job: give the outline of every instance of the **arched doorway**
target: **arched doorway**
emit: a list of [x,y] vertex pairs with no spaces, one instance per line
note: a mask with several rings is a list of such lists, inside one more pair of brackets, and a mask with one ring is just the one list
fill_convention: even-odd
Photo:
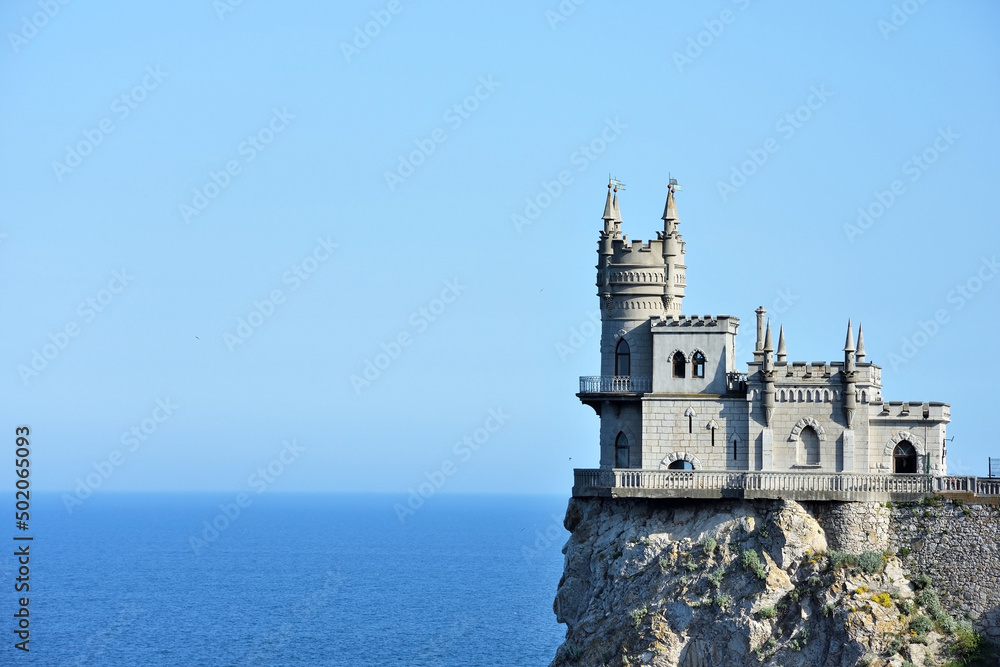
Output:
[[620,432],[617,437],[615,443],[615,468],[630,468],[630,455],[628,439],[626,435],[622,432]]
[[917,454],[915,448],[909,441],[903,440],[898,443],[895,448],[893,454],[893,469],[895,474],[913,474],[917,472]]
[[623,337],[616,347],[615,356],[615,376],[630,376],[630,347]]

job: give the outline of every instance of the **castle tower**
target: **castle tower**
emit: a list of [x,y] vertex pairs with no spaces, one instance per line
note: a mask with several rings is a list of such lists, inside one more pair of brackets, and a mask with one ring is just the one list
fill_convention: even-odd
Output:
[[[602,324],[600,375],[581,377],[578,397],[600,416],[600,469],[579,471],[574,493],[629,497],[718,497],[729,489],[710,488],[709,477],[661,475],[660,470],[745,471],[757,474],[745,478],[747,497],[791,497],[803,499],[858,499],[857,494],[893,494],[880,475],[939,475],[947,472],[944,446],[950,406],[934,402],[887,402],[882,399],[881,368],[868,360],[861,324],[856,335],[849,320],[841,361],[790,361],[784,327],[777,322],[777,345],[765,308],[756,308],[756,339],[746,373],[736,371],[736,341],[739,319],[725,315],[694,315],[681,313],[686,290],[685,244],[679,231],[675,181],[671,181],[656,238],[646,242],[629,240],[621,231],[620,184],[613,180],[608,186],[598,243],[597,286]],[[806,482],[803,473],[816,473]]]

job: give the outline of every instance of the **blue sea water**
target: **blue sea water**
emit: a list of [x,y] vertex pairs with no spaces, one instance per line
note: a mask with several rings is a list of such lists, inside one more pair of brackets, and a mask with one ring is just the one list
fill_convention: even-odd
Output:
[[[549,664],[564,633],[552,613],[552,602],[562,569],[561,549],[568,535],[560,526],[567,499],[553,496],[434,496],[401,523],[392,506],[403,498],[385,495],[262,494],[234,519],[221,519],[220,504],[232,504],[236,495],[97,494],[69,513],[57,494],[33,496],[30,607],[31,630],[30,655],[14,649],[15,559],[8,555],[0,565],[0,628],[5,644],[0,650],[0,664],[49,665],[179,665],[520,666]],[[205,521],[224,527],[216,536],[205,531]],[[204,541],[192,546],[192,535]]]

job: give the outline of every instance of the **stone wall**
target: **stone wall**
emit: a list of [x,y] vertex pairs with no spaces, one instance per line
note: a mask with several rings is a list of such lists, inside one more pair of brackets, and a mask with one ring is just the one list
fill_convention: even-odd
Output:
[[864,503],[826,502],[804,503],[826,532],[829,548],[854,553],[870,550],[890,550],[897,553],[911,578],[924,574],[930,576],[946,607],[958,618],[966,617],[993,640],[1000,641],[1000,506],[977,503],[975,499],[965,500],[932,498],[920,503]]

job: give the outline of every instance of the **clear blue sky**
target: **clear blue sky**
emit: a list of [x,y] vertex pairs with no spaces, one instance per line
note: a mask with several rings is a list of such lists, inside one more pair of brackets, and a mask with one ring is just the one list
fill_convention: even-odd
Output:
[[[669,173],[685,186],[677,201],[689,258],[687,312],[741,317],[742,362],[748,360],[754,308],[790,302],[772,321],[785,325],[790,360],[838,360],[848,317],[864,324],[869,359],[884,366],[885,399],[946,401],[952,405],[951,471],[985,474],[985,458],[1000,453],[994,430],[1000,279],[975,283],[984,261],[1000,253],[995,197],[1000,137],[1000,9],[993,3],[896,3],[832,3],[822,6],[790,2],[608,3],[542,3],[300,2],[34,2],[2,4],[0,231],[4,430],[12,441],[15,424],[33,427],[36,488],[70,489],[118,451],[117,464],[100,490],[246,490],[250,474],[279,456],[286,439],[305,448],[273,483],[274,489],[405,491],[452,462],[443,492],[569,492],[573,467],[596,466],[598,420],[575,396],[578,376],[598,372],[598,336],[587,336],[574,354],[559,354],[596,309],[593,266],[608,173],[628,184],[620,204],[629,237],[648,239],[658,227]],[[368,386],[351,383],[400,334],[407,343]],[[529,224],[514,224],[546,183],[554,193]],[[945,323],[905,347],[938,310]],[[859,207],[878,213],[855,234]],[[144,441],[121,436],[145,423]],[[454,444],[479,435],[479,450]]]

